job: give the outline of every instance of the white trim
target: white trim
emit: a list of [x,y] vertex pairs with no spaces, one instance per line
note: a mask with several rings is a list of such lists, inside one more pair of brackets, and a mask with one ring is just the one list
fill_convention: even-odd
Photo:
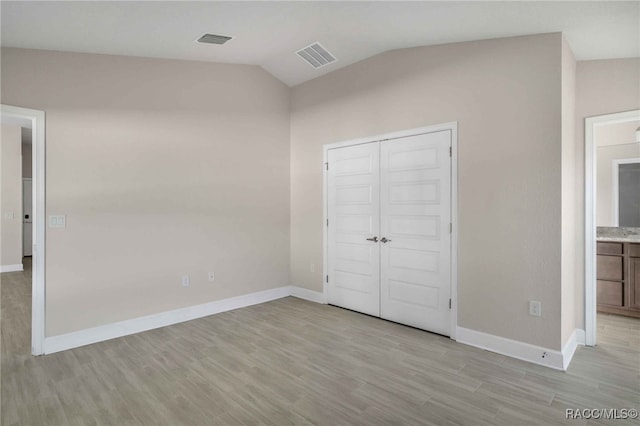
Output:
[[626,158],[622,159],[616,159],[612,160],[612,194],[613,200],[612,204],[613,224],[614,227],[619,227],[619,168],[620,164],[633,164],[640,163],[640,158]]
[[328,191],[328,175],[326,165],[328,161],[328,150],[333,149],[412,136],[448,130],[451,132],[452,143],[451,172],[451,220],[452,224],[451,243],[451,296],[452,302],[451,313],[450,338],[456,340],[458,327],[457,322],[458,259],[458,216],[457,212],[458,202],[458,122],[453,122],[446,123],[400,131],[323,145],[323,220],[322,224],[323,230],[323,301],[328,299],[326,278],[328,274],[327,260],[328,256],[328,232],[326,224],[328,217],[327,195]]
[[19,272],[24,270],[23,268],[23,264],[13,264],[11,265],[1,265],[0,268],[0,273],[11,272]]
[[32,275],[32,315],[31,338],[31,351],[33,355],[40,355],[44,353],[45,330],[45,242],[45,183],[46,177],[45,162],[45,113],[42,111],[6,105],[1,105],[1,112],[3,116],[30,121],[32,132],[32,185],[33,243],[32,256],[33,260]]
[[184,308],[164,312],[105,325],[56,336],[46,338],[44,344],[44,353],[49,354],[99,342],[132,334],[167,326],[215,314],[266,302],[289,296],[291,292],[290,286],[285,286],[249,294]]
[[317,303],[324,304],[326,303],[324,295],[322,292],[320,292],[304,288],[295,286],[290,286],[290,295],[294,297]]
[[584,330],[576,328],[562,349],[563,365],[563,370],[566,371],[577,349],[578,345],[584,345],[585,341],[584,342],[585,336]]
[[[235,297],[132,319],[46,338],[44,342],[44,353],[50,354],[129,335],[196,319],[236,309],[242,308],[291,296],[318,303],[326,303],[322,293],[296,286],[286,286]],[[576,328],[561,352],[457,326],[456,334],[458,342],[537,364],[560,370],[566,370],[578,345],[584,344],[584,331]],[[548,354],[542,359],[544,353]]]
[[323,300],[328,301],[328,285],[327,281],[328,271],[328,229],[327,225],[328,217],[328,177],[329,177],[327,168],[328,160],[328,148],[323,145],[323,162],[322,166],[323,174],[323,220],[322,224],[323,232],[322,236],[323,238],[323,273],[322,277],[323,295]]
[[465,344],[525,361],[559,370],[564,370],[564,358],[562,352],[506,338],[485,333],[470,329],[458,327],[457,334],[457,342]]
[[451,221],[452,225],[451,240],[451,296],[451,319],[450,338],[457,341],[458,293],[458,123],[451,123],[452,150],[451,163]]
[[585,345],[590,346],[596,346],[597,311],[596,288],[596,204],[596,175],[595,171],[596,151],[596,143],[594,139],[594,131],[597,126],[640,120],[640,110],[624,112],[585,118]]

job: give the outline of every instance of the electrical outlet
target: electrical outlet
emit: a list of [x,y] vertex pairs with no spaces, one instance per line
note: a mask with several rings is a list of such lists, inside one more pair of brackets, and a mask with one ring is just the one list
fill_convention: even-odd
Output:
[[211,283],[212,282],[215,280],[215,276],[214,272],[209,272],[208,275],[208,279]]
[[541,315],[541,303],[542,302],[530,300],[532,301],[529,301],[529,314],[532,316],[540,317]]
[[311,263],[313,264],[310,264],[310,272],[313,273],[315,272],[315,264]]
[[66,216],[64,215],[50,215],[49,218],[49,228],[65,228],[66,226]]
[[183,275],[181,279],[182,286],[184,287],[188,287],[190,284],[190,279],[189,275]]

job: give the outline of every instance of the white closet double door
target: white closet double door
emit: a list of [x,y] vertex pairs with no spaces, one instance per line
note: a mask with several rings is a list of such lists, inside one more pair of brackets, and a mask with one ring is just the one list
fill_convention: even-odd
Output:
[[445,335],[450,335],[451,259],[450,219],[451,215],[451,131],[442,131],[328,150],[328,258],[327,294],[328,303]]

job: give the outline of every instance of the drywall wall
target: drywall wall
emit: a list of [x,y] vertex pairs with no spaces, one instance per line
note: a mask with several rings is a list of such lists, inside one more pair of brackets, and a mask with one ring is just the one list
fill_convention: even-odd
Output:
[[561,248],[562,252],[561,293],[561,311],[562,331],[561,340],[563,347],[574,331],[576,326],[575,315],[575,295],[577,284],[578,269],[583,265],[580,259],[584,251],[584,247],[578,243],[577,236],[584,230],[577,225],[575,218],[583,213],[578,195],[584,189],[584,179],[578,173],[582,159],[577,156],[579,150],[575,133],[575,110],[576,62],[570,47],[564,37],[562,37],[562,50],[561,54],[562,70],[562,86],[561,91],[562,113],[562,208]]
[[[47,214],[66,214],[66,228],[46,230],[46,335],[52,336],[132,318],[288,285],[289,279],[289,89],[259,67],[250,66],[15,49],[2,49],[2,103],[46,111]],[[190,287],[181,287],[181,276],[190,275]],[[208,282],[208,271],[215,272],[215,282]]]
[[602,146],[597,148],[596,153],[596,177],[597,187],[596,214],[597,226],[618,226],[614,224],[613,209],[613,166],[612,162],[617,159],[640,158],[640,143],[630,143],[632,144]]
[[[589,117],[633,110],[640,109],[640,58],[632,58],[630,59],[622,59],[587,61],[578,61],[576,71],[576,136],[579,150],[577,154],[579,158],[584,158],[585,135],[584,133],[585,119]],[[575,279],[578,284],[576,288],[576,327],[584,330],[585,280],[583,267]],[[576,217],[577,225],[584,230],[584,213]],[[576,244],[584,246],[584,232],[577,235]],[[584,207],[584,189],[579,194],[578,204]],[[579,166],[579,175],[584,176],[584,161]]]
[[2,123],[1,128],[0,150],[1,204],[0,211],[2,215],[0,219],[1,223],[1,244],[0,263],[3,269],[12,266],[15,270],[17,265],[22,265],[22,199],[21,156],[21,130],[20,126]]
[[[330,143],[394,131],[454,121],[459,122],[459,283],[458,324],[463,327],[558,350],[561,343],[561,49],[561,34],[547,34],[390,51],[294,87],[292,95],[291,138],[291,284],[322,292],[322,210],[322,145]],[[542,301],[542,318],[528,315],[528,300]],[[311,273],[310,264],[317,266]]]
[[640,119],[626,122],[608,124],[596,126],[594,130],[594,139],[597,146],[617,145],[637,142],[636,139],[636,130],[640,128]]

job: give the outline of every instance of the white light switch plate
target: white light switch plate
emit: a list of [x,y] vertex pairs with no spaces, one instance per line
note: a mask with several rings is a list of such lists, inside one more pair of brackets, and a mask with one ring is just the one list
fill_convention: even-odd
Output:
[[65,228],[66,226],[66,216],[64,215],[50,215],[49,218],[49,228]]

